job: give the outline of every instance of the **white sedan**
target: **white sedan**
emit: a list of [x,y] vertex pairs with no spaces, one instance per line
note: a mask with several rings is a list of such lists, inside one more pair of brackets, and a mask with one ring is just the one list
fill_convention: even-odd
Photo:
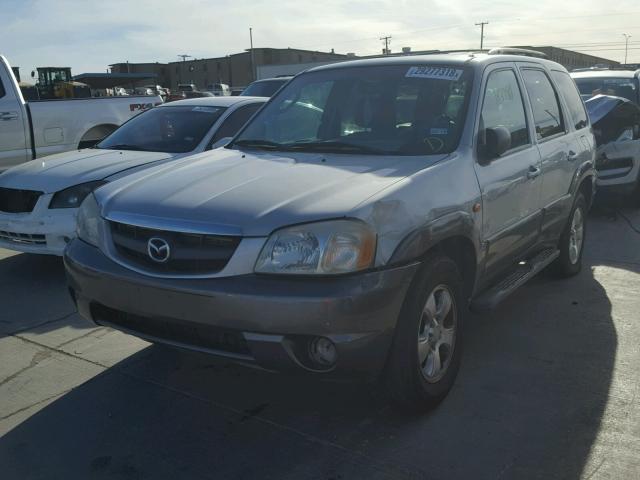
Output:
[[61,255],[67,243],[75,236],[76,216],[78,208],[86,196],[95,189],[110,181],[151,166],[181,158],[224,145],[268,99],[260,97],[227,97],[198,98],[173,102],[154,108],[128,121],[93,148],[53,155],[16,166],[0,174],[0,247],[30,253]]

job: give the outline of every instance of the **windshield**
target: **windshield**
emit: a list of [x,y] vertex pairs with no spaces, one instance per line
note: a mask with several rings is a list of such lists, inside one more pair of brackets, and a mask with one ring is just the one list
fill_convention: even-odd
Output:
[[631,78],[604,77],[596,78],[591,78],[575,78],[576,83],[582,95],[589,97],[601,94],[621,97],[629,99],[635,103],[639,103],[637,79]]
[[153,151],[171,153],[182,153],[189,152],[196,148],[203,138],[226,108],[207,106],[167,106],[152,109],[131,119],[98,144],[96,148],[107,149]]
[[241,96],[251,96],[270,97],[278,91],[289,80],[271,80],[267,81],[263,81],[255,82],[249,85],[241,94]]
[[445,153],[455,150],[462,132],[471,84],[472,73],[468,68],[434,65],[394,65],[388,66],[341,68],[303,74],[290,81],[269,104],[261,110],[234,142],[238,147],[284,150],[402,155],[419,155]]

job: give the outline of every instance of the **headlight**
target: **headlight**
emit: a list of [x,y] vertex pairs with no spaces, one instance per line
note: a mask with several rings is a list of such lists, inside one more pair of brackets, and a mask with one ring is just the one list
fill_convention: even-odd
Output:
[[261,273],[294,274],[338,274],[358,271],[371,267],[375,256],[376,234],[366,223],[355,220],[335,220],[288,227],[274,232],[269,238],[262,250],[255,265],[255,271]]
[[78,213],[77,222],[77,236],[84,241],[97,247],[99,243],[99,231],[100,213],[98,205],[93,194],[89,194],[82,204]]
[[100,180],[101,181],[94,181],[76,185],[55,193],[49,205],[49,209],[74,208],[78,208],[89,193],[108,182]]

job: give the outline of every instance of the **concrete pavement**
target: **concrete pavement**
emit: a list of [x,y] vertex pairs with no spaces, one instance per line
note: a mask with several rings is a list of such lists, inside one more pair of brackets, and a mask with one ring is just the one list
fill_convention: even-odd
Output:
[[463,365],[454,389],[438,409],[423,417],[412,417],[390,409],[374,387],[356,383],[317,381],[313,378],[277,375],[219,362],[206,356],[158,347],[113,331],[88,324],[76,315],[64,284],[63,268],[59,259],[0,252],[0,479],[73,478],[159,479],[194,478],[352,479],[403,478],[437,479],[584,478],[605,479],[640,478],[640,346],[640,236],[630,225],[640,228],[640,211],[625,211],[626,220],[601,211],[591,215],[584,271],[576,278],[560,281],[541,275],[490,314],[470,317],[464,343]]

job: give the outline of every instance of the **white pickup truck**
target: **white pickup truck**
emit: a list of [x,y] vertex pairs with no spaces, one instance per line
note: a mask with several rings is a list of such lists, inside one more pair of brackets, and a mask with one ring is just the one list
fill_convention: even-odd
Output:
[[113,131],[124,122],[138,113],[162,102],[161,96],[134,96],[48,100],[26,102],[6,58],[0,54],[0,171],[17,164],[40,157],[93,145]]

